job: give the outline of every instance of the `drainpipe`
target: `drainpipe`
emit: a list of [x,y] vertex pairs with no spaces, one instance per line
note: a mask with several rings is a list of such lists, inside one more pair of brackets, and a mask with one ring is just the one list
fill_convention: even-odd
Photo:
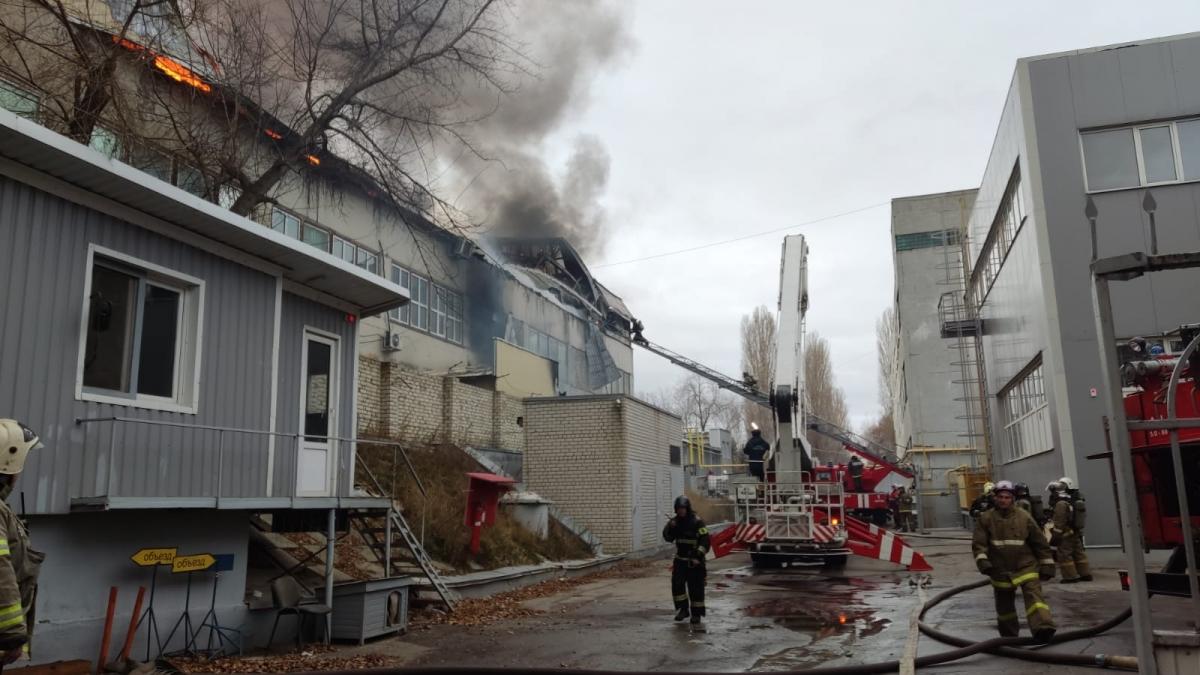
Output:
[[[336,515],[336,509],[330,509],[328,513],[326,555],[325,596],[325,605],[332,608],[333,602],[334,562],[335,548],[334,543],[335,539]],[[325,616],[326,625],[325,630],[325,644],[329,644],[331,640],[332,612]]]

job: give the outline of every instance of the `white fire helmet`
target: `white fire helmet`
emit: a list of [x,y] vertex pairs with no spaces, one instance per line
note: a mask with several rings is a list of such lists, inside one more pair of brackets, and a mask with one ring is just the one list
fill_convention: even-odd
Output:
[[1074,482],[1071,478],[1067,477],[1063,477],[1059,479],[1060,486],[1061,484],[1061,489],[1069,491],[1075,488]]
[[23,470],[29,451],[43,447],[36,433],[31,429],[18,421],[10,419],[0,419],[0,474],[9,475],[19,474]]
[[751,422],[750,427],[752,432],[761,430],[757,424],[758,423]]

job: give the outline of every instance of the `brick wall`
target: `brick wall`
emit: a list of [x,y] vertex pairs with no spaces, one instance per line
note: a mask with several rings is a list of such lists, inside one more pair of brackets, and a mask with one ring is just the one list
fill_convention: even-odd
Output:
[[361,356],[359,362],[358,407],[358,431],[365,435],[383,436],[415,444],[441,443],[446,442],[462,446],[485,447],[521,451],[525,448],[524,429],[517,424],[517,419],[524,416],[524,402],[484,387],[464,383],[455,377],[414,371],[397,364],[382,363],[368,356]]
[[525,400],[526,440],[523,475],[528,488],[552,500],[558,509],[584,525],[598,537],[606,553],[622,553],[630,551],[631,535],[629,477],[622,419],[624,404],[620,396],[585,396]]

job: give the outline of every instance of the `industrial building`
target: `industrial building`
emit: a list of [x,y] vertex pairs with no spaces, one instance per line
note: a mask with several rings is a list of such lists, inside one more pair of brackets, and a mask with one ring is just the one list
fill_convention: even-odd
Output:
[[[1025,482],[1037,491],[1062,474],[1076,478],[1089,499],[1088,545],[1113,546],[1120,544],[1110,469],[1105,458],[1088,458],[1106,452],[1103,390],[1111,384],[1101,381],[1089,268],[1092,250],[1085,204],[1089,196],[1097,207],[1097,237],[1100,256],[1151,249],[1146,194],[1153,193],[1159,252],[1193,250],[1200,245],[1200,223],[1195,210],[1200,190],[1200,97],[1194,84],[1200,80],[1200,36],[1184,35],[1019,59],[1016,66],[989,157],[964,231],[968,283],[962,301],[966,312],[945,314],[941,332],[949,342],[975,333],[980,400],[986,407],[982,428],[993,477]],[[1113,298],[1119,342],[1141,335],[1171,351],[1179,347],[1171,337],[1180,325],[1197,321],[1200,305],[1193,291],[1200,283],[1195,273],[1181,271],[1153,279],[1143,278],[1114,287]],[[901,365],[908,399],[943,396],[945,382],[914,377],[914,367]],[[940,422],[909,417],[905,433],[917,438],[940,428]],[[908,312],[900,331],[910,342],[922,324]],[[933,303],[923,302],[926,320]]]

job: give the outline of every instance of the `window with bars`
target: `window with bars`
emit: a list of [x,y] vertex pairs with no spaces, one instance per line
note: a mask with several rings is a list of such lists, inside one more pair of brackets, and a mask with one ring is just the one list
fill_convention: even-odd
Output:
[[976,305],[981,304],[999,275],[1000,270],[1026,218],[1025,206],[1021,192],[1021,178],[1018,164],[1014,168],[994,218],[972,271],[971,284]]
[[1002,440],[1005,459],[1011,461],[1053,449],[1041,355],[1039,355],[997,395],[1003,425]]

